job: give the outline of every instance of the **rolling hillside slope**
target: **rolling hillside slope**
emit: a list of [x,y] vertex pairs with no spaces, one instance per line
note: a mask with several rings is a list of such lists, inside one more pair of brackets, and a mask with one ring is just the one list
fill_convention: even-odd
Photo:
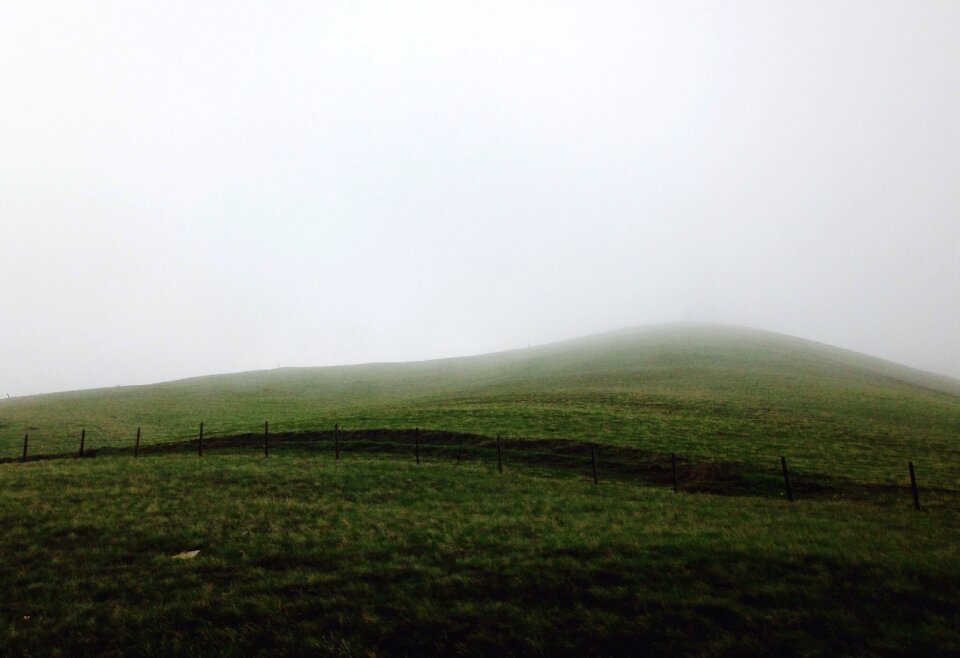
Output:
[[[717,326],[680,325],[634,329],[508,353],[417,363],[275,370],[8,400],[0,405],[0,552],[15,558],[0,562],[0,644],[12,654],[252,655],[261,652],[321,655],[633,654],[644,650],[665,655],[954,655],[959,645],[960,398],[955,382],[835,348],[766,332]],[[458,437],[427,431],[422,461],[414,458],[411,432],[348,432],[338,436],[347,447],[340,459],[330,433],[285,431],[331,427],[357,428],[433,428],[529,439],[504,441],[506,468],[497,468],[495,441],[473,436],[461,462]],[[202,418],[208,435],[225,435],[197,458],[194,444],[163,446],[134,458],[130,448],[138,425],[146,443],[194,438]],[[75,453],[81,428],[86,429],[87,448],[122,447],[90,458],[16,461],[24,432],[30,432],[30,454]],[[907,479],[906,460],[916,462],[922,507],[916,512]],[[787,502],[779,456],[789,459],[796,502]],[[266,459],[259,434],[265,418],[277,438]],[[673,491],[671,452],[678,453],[679,486]],[[600,479],[590,478],[594,453],[599,453]]]
[[191,437],[202,419],[209,433],[224,434],[256,431],[266,418],[277,431],[330,427],[421,427],[523,437],[571,437],[713,459],[769,463],[786,454],[799,468],[871,482],[901,481],[905,460],[916,461],[927,483],[948,487],[960,486],[960,382],[822,344],[763,331],[715,325],[684,324],[636,328],[528,349],[479,356],[410,363],[283,369],[204,377],[153,385],[93,390],[11,399],[0,404],[0,453],[15,457],[26,431],[37,450],[70,450],[83,427],[92,446],[126,444],[141,425],[147,442]]

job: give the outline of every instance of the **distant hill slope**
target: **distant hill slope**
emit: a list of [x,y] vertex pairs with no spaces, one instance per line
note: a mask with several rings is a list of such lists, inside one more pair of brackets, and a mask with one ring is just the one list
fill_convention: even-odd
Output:
[[148,441],[192,436],[200,420],[207,422],[208,433],[255,432],[266,418],[276,430],[327,427],[337,422],[346,427],[423,427],[531,437],[567,436],[726,459],[767,462],[787,453],[800,466],[872,480],[896,480],[906,458],[922,463],[921,472],[946,486],[960,483],[960,382],[838,348],[770,332],[718,325],[682,324],[629,329],[527,349],[478,356],[409,363],[394,363],[315,368],[292,368],[203,377],[160,384],[63,393],[6,400],[0,405],[0,451],[14,455],[25,431],[35,435],[39,448],[62,440],[66,446],[85,427],[92,442],[128,442],[139,425]]

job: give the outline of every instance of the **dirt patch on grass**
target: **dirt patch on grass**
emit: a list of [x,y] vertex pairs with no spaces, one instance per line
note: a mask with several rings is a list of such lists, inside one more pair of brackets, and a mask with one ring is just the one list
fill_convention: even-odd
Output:
[[724,491],[743,488],[745,479],[732,463],[696,463],[686,465],[678,470],[678,480],[682,480],[685,491]]

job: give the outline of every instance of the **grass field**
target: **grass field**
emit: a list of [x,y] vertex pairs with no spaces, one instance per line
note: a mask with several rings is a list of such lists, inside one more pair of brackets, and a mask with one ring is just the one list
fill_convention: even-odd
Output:
[[[940,655],[960,651],[960,545],[960,516],[948,508],[916,513],[909,506],[820,501],[791,504],[785,501],[688,494],[621,481],[600,482],[546,470],[498,473],[491,463],[413,463],[410,459],[353,457],[336,462],[331,455],[290,451],[256,461],[245,455],[160,455],[30,463],[0,470],[4,556],[0,576],[4,585],[2,643],[11,654],[248,654],[264,651],[358,655],[385,653],[489,655],[503,651],[547,655],[625,653],[773,654]],[[171,560],[172,554],[200,549],[195,560]]]
[[[339,655],[683,653],[701,655],[960,655],[960,383],[833,348],[766,333],[720,327],[679,326],[635,330],[518,352],[426,363],[267,371],[162,384],[5,400],[0,406],[0,456],[18,457],[25,431],[35,452],[73,451],[82,427],[98,457],[0,464],[0,590],[0,653],[13,655],[318,653]],[[130,453],[136,426],[144,427],[144,445],[192,439],[202,418],[210,436],[238,434],[235,441],[211,441],[203,459],[185,451]],[[353,429],[425,427],[422,464],[415,464],[409,433],[364,434]],[[336,424],[345,427],[342,459],[336,460],[327,434],[282,434]],[[914,512],[907,484],[906,460],[917,462],[925,510]],[[796,473],[797,503],[784,500],[778,456],[786,455]],[[471,433],[462,465],[456,465],[449,435],[436,430]],[[278,438],[269,459],[263,458],[257,436],[267,418]],[[678,453],[683,487],[674,495],[666,471],[670,452]],[[599,444],[600,484],[593,484],[585,442]],[[505,472],[498,475],[491,440],[505,434]],[[178,552],[200,549],[195,560],[171,559]]]

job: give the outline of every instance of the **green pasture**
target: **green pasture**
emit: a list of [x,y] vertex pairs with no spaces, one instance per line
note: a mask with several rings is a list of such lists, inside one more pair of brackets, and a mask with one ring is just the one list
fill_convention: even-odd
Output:
[[[698,655],[946,655],[960,653],[960,518],[955,508],[936,507],[917,514],[909,504],[812,500],[791,504],[783,500],[682,493],[620,479],[593,480],[567,471],[507,467],[501,476],[491,461],[414,461],[405,455],[370,457],[355,453],[338,461],[327,452],[286,450],[258,460],[245,453],[119,455],[0,465],[0,586],[0,644],[5,655],[501,655],[693,654]],[[197,549],[197,557],[183,561],[172,556]]]
[[[501,354],[419,363],[276,370],[2,400],[0,412],[0,655],[591,655],[960,656],[960,382],[814,343],[746,329],[683,325],[640,329]],[[914,511],[906,461],[916,463],[923,509]],[[787,502],[779,457],[788,459],[797,501]],[[207,442],[202,458],[194,441],[203,420]],[[263,455],[264,420],[274,440],[269,458]],[[503,473],[497,472],[496,436],[503,436]],[[680,493],[671,488],[673,454],[678,464]],[[29,434],[29,461],[20,462],[24,434]],[[132,451],[137,426],[142,428],[142,452]],[[82,429],[88,458],[76,459]],[[199,550],[191,560],[173,556]]]

